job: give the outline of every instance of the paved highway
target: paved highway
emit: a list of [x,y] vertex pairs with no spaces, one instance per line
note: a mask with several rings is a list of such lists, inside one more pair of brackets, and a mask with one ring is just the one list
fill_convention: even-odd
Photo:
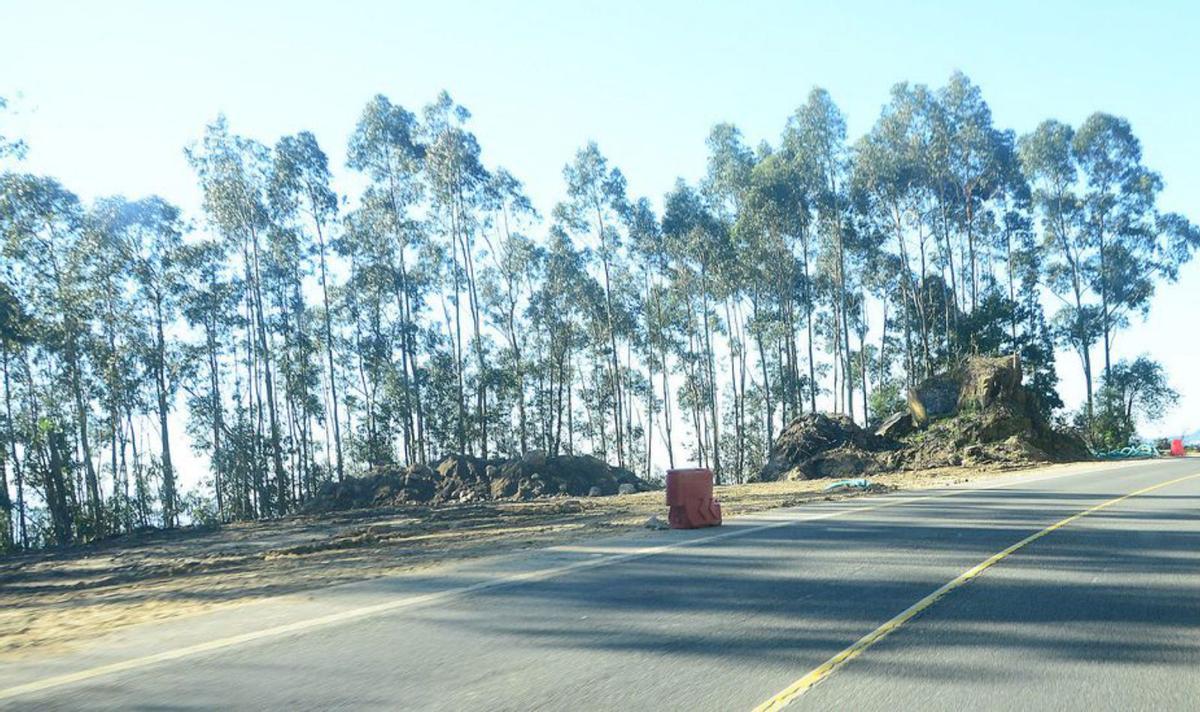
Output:
[[1021,476],[986,484],[813,504],[736,520],[717,530],[654,533],[538,552],[419,576],[374,581],[139,629],[105,641],[88,653],[35,664],[0,666],[0,705],[18,709],[292,709],[547,710],[612,709],[749,710],[772,703],[794,709],[882,710],[1043,709],[1195,709],[1200,707],[1200,461],[1196,460],[1164,460]]

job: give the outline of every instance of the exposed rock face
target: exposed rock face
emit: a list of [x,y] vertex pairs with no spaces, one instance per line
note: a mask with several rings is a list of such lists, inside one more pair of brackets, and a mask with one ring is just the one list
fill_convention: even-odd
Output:
[[912,420],[919,427],[924,427],[934,420],[954,415],[963,410],[986,409],[997,403],[1024,409],[1028,406],[1028,393],[1021,385],[1022,374],[1019,356],[1014,354],[1000,357],[971,356],[947,373],[932,376],[909,390],[907,401]]
[[647,491],[654,488],[626,469],[613,467],[592,456],[548,456],[542,451],[533,451],[520,458],[490,460],[464,455],[448,455],[432,465],[394,466],[377,467],[366,477],[349,478],[340,483],[327,483],[306,507],[311,512],[371,506],[465,502],[558,495],[586,496],[613,495],[621,491]]
[[907,402],[910,414],[915,425],[923,427],[933,420],[952,415],[957,412],[960,382],[950,373],[929,378],[908,391]]
[[951,371],[929,378],[908,391],[909,412],[889,416],[873,434],[864,431],[845,416],[809,414],[793,420],[773,444],[768,461],[756,479],[763,480],[854,476],[898,469],[918,469],[965,465],[1004,465],[1089,459],[1089,454],[1082,440],[1074,433],[1057,431],[1042,418],[1029,391],[1022,386],[1020,361],[1016,355],[1003,357],[969,357]]
[[876,436],[893,440],[901,438],[912,432],[916,428],[912,414],[904,411],[900,413],[896,413],[884,420],[878,427],[875,432]]

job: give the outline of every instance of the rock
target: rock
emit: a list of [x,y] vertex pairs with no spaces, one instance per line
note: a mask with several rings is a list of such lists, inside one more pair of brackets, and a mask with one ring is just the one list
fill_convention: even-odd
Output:
[[547,453],[543,450],[529,450],[521,459],[522,463],[534,468],[539,468],[545,466],[547,461]]
[[911,412],[900,412],[894,414],[883,421],[875,431],[876,436],[889,439],[896,440],[901,438],[913,432],[915,426]]
[[634,484],[630,483],[623,483],[618,486],[618,495],[624,495],[633,494],[637,492],[637,488]]
[[928,378],[907,391],[907,402],[913,421],[919,427],[925,427],[934,420],[954,415],[961,410],[977,410],[986,409],[997,403],[1003,403],[1023,410],[1029,397],[1021,385],[1022,376],[1019,355],[1013,355],[997,357],[970,356],[951,371]]
[[657,515],[653,515],[648,518],[644,525],[645,528],[656,530],[664,530],[669,529],[669,525],[661,520]]
[[766,464],[752,481],[770,481],[783,479],[846,478],[888,471],[967,465],[1006,465],[1090,459],[1087,448],[1077,434],[1052,427],[1042,415],[1031,392],[1022,385],[1021,360],[1016,355],[996,357],[970,356],[944,373],[930,377],[908,391],[909,412],[892,415],[873,432],[865,432],[844,415],[808,414],[792,420],[771,446]]
[[602,491],[600,487],[596,486],[592,486],[587,493],[589,497],[597,497],[602,496]]
[[952,375],[942,375],[929,378],[907,391],[907,402],[914,424],[924,428],[932,420],[952,415],[956,412],[961,382]]
[[1022,374],[1019,355],[1012,355],[992,358],[979,356],[969,357],[964,363],[960,372],[961,385],[958,400],[958,408],[985,409],[1000,402],[1016,407],[1025,406],[1026,392],[1021,388]]

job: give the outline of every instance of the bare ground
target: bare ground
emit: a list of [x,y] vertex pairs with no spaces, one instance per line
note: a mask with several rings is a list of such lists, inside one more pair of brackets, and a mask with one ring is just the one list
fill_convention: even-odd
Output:
[[[382,576],[397,575],[445,563],[639,530],[652,514],[666,520],[661,491],[619,496],[575,499],[558,498],[519,502],[490,502],[438,507],[420,506],[364,510],[230,525],[208,530],[195,529],[153,533],[47,553],[0,559],[0,660],[23,658],[70,649],[75,644],[126,626],[185,615],[279,595]],[[722,486],[716,489],[726,517],[831,497],[822,492],[829,479]],[[953,468],[873,476],[878,491],[948,485],[995,476],[1005,471]]]

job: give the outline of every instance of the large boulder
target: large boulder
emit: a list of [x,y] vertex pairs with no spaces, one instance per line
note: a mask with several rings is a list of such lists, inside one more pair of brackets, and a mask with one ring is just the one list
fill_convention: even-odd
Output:
[[924,427],[934,420],[955,415],[962,410],[983,410],[997,403],[1023,409],[1027,406],[1028,394],[1021,385],[1022,374],[1019,356],[1015,354],[1001,357],[971,356],[946,373],[934,375],[908,390],[907,403],[914,423],[919,427]]
[[1011,465],[1038,462],[1088,459],[1089,454],[1081,438],[1073,432],[1056,429],[1046,421],[1036,406],[1035,398],[1022,384],[1021,360],[1016,354],[1002,357],[971,356],[949,371],[926,380],[909,390],[908,402],[912,419],[924,432],[909,442],[905,454],[906,461],[915,467],[956,466],[962,464],[986,464]]
[[886,419],[876,428],[875,433],[878,437],[896,440],[910,434],[916,427],[912,414],[909,412],[902,412],[894,414]]
[[946,372],[933,376],[911,388],[908,395],[909,412],[892,415],[872,432],[864,431],[843,415],[808,414],[793,420],[773,443],[766,464],[753,480],[764,481],[854,476],[904,469],[968,466],[1004,467],[1038,462],[1088,459],[1089,455],[1081,439],[1073,433],[1054,428],[1040,413],[1033,395],[1021,384],[1021,361],[1016,355],[1000,357],[971,356]]

